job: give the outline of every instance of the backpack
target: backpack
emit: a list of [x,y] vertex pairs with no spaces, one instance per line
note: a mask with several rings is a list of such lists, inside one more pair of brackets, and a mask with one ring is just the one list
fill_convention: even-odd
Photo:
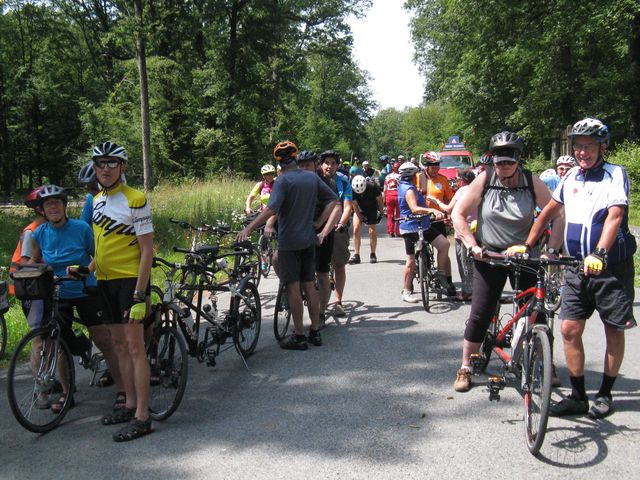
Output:
[[533,199],[534,207],[537,205],[532,173],[531,171],[525,169],[521,169],[522,173],[523,173],[526,180],[527,186],[513,187],[514,188],[497,186],[492,184],[495,178],[496,173],[494,169],[491,169],[491,173],[486,175],[485,182],[482,194],[482,198],[483,198],[488,189],[503,190],[529,190],[531,193]]

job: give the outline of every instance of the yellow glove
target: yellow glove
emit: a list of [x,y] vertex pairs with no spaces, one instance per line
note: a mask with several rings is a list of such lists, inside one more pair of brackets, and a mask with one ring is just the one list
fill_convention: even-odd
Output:
[[475,234],[477,230],[477,220],[473,220],[470,225],[470,229],[472,234]]
[[604,267],[604,262],[599,258],[593,255],[588,255],[584,261],[584,265],[586,270],[590,270],[598,273],[602,271]]
[[508,255],[523,254],[527,253],[528,249],[528,246],[524,245],[513,245],[507,249],[506,254]]
[[129,312],[129,319],[136,321],[143,321],[146,316],[146,305],[145,301],[140,303],[134,303],[131,308]]

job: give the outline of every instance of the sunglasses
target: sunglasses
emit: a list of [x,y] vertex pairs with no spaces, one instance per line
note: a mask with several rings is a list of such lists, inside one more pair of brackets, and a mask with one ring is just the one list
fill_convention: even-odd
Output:
[[567,171],[571,169],[571,167],[557,167],[557,170],[560,171]]
[[512,166],[516,164],[518,162],[514,161],[507,160],[503,160],[494,163],[495,166],[503,167],[504,166]]
[[122,162],[119,160],[110,160],[106,161],[94,161],[94,165],[99,169],[109,168],[110,169],[114,169],[118,167]]

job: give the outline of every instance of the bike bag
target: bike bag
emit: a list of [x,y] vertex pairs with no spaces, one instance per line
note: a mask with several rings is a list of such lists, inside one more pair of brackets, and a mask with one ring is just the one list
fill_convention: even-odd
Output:
[[0,281],[0,314],[4,314],[9,310],[8,295],[8,286],[6,281]]
[[53,294],[54,287],[53,270],[51,266],[44,264],[30,264],[26,265],[17,265],[16,271],[9,273],[13,280],[15,289],[15,297],[21,300],[29,300],[50,299]]

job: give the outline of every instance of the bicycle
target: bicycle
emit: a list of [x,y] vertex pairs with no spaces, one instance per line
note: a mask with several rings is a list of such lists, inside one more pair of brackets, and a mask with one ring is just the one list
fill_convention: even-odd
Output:
[[[415,245],[415,255],[417,266],[415,270],[415,277],[420,286],[422,303],[425,311],[429,311],[430,300],[429,293],[430,290],[436,294],[437,300],[441,300],[443,295],[447,295],[447,290],[442,283],[442,274],[438,271],[436,259],[432,245],[424,239],[424,233],[423,229],[417,229],[418,239]],[[416,220],[419,222],[426,218],[430,218],[433,224],[433,215],[429,214],[411,214],[404,217],[393,218],[399,222],[411,220]]]
[[7,326],[4,314],[8,312],[9,308],[8,293],[8,283],[6,282],[8,267],[0,267],[0,359],[4,358],[6,351],[7,340],[8,338]]
[[[503,363],[503,375],[490,376],[488,380],[489,400],[500,401],[500,392],[507,384],[507,374],[516,380],[524,399],[524,415],[525,437],[528,449],[533,455],[537,455],[544,441],[548,420],[552,378],[552,359],[547,320],[551,315],[545,305],[548,266],[578,266],[580,261],[570,257],[566,257],[555,260],[547,259],[532,259],[525,255],[511,257],[485,252],[483,257],[491,264],[514,269],[516,283],[513,298],[515,314],[500,318],[499,313],[499,304],[480,348],[479,353],[472,355],[472,373],[478,375],[486,370],[492,351]],[[522,291],[518,290],[520,271],[528,271],[536,274],[536,285]]]
[[[186,343],[188,354],[201,362],[207,361],[208,366],[215,366],[217,357],[229,338],[248,369],[245,359],[253,353],[258,341],[261,325],[261,302],[257,288],[243,258],[251,254],[252,243],[248,242],[235,245],[236,250],[221,252],[219,246],[202,246],[192,253],[204,256],[207,261],[202,263],[173,263],[159,257],[153,258],[153,268],[165,268],[165,290],[159,292],[162,300],[158,307],[163,324],[180,331]],[[229,294],[229,309],[226,313],[218,314],[218,294]],[[178,274],[187,278],[196,278],[193,283],[183,284],[175,280]],[[215,276],[221,273],[227,274],[227,281],[219,282]],[[201,339],[201,322],[203,318],[208,324]],[[209,292],[209,302],[203,304],[204,292]],[[229,267],[228,256],[236,260],[233,267]],[[160,287],[152,287],[157,293]],[[191,315],[192,311],[196,315],[194,320]],[[184,249],[173,248],[179,252]]]
[[264,234],[264,227],[261,227],[262,232],[260,235],[258,242],[258,247],[260,258],[260,272],[263,277],[267,278],[273,265],[273,256],[277,248],[277,232],[274,231],[270,236]]

